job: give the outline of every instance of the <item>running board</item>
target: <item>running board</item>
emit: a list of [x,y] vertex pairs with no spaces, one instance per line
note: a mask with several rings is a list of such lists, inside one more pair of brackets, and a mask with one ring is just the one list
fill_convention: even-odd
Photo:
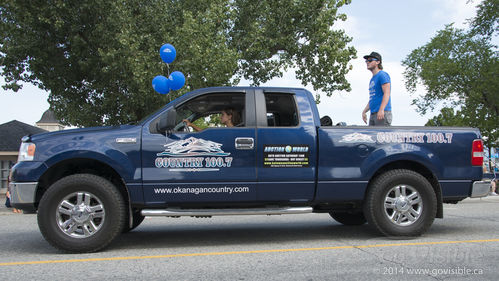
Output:
[[180,216],[197,216],[201,217],[208,216],[217,216],[240,215],[270,215],[293,214],[297,214],[312,213],[313,209],[312,207],[286,207],[282,208],[258,208],[236,209],[173,209],[175,208],[167,209],[144,209],[141,211],[141,215],[146,216],[171,216],[175,217]]

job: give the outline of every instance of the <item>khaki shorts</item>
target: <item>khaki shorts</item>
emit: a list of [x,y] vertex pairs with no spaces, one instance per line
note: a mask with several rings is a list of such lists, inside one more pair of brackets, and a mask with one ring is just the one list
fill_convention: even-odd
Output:
[[392,112],[390,111],[385,111],[384,114],[385,114],[385,118],[381,120],[378,120],[377,117],[377,112],[375,113],[371,113],[369,120],[369,126],[390,126],[392,121]]

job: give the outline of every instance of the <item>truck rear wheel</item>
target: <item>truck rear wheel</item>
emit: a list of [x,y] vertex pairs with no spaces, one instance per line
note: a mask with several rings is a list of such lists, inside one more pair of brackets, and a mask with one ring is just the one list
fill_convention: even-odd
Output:
[[369,224],[373,226],[382,233],[387,236],[419,236],[426,232],[433,222],[437,211],[437,201],[435,193],[430,183],[420,174],[410,170],[398,169],[386,172],[373,180],[369,187],[364,205],[364,214]]
[[112,183],[101,177],[90,174],[77,174],[60,179],[47,190],[41,199],[38,210],[38,223],[41,233],[48,242],[55,247],[70,252],[92,252],[100,250],[110,244],[123,229],[125,221],[125,206],[124,201],[120,193]]
[[338,222],[345,225],[351,225],[349,226],[356,225],[362,225],[366,223],[366,220],[363,213],[361,212],[350,213],[348,212],[339,212],[333,211],[329,213],[332,218]]

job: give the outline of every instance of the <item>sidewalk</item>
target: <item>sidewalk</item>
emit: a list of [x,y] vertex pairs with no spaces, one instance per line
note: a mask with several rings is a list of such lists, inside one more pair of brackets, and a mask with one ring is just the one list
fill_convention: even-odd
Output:
[[[487,197],[475,198],[468,198],[458,203],[458,204],[473,203],[499,203],[499,196],[485,196]],[[8,214],[17,215],[19,215],[17,213],[13,213],[12,209],[5,206],[5,201],[6,199],[5,194],[0,194],[0,215]]]
[[495,202],[499,203],[499,196],[485,196],[487,197],[475,198],[468,198],[458,203],[458,204],[467,203],[472,203],[489,202]]
[[0,194],[0,215],[6,215],[10,214],[15,215],[20,215],[23,213],[14,213],[12,210],[12,208],[7,208],[5,205],[6,197],[4,193]]

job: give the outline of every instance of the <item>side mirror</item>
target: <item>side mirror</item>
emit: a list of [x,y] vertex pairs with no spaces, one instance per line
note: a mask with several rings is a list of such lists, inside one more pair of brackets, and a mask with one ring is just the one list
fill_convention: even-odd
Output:
[[163,133],[167,132],[166,133],[170,134],[172,129],[175,127],[176,123],[176,110],[172,108],[167,112],[161,116],[159,121],[156,125],[156,128],[158,132]]

